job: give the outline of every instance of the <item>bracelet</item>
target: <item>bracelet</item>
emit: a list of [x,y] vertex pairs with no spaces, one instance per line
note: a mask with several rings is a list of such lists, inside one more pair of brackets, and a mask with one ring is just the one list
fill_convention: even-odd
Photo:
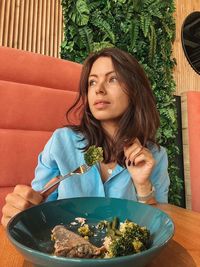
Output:
[[146,195],[144,196],[140,196],[136,194],[138,202],[143,203],[147,203],[149,199],[154,198],[155,198],[155,188],[153,185],[152,188],[150,192]]

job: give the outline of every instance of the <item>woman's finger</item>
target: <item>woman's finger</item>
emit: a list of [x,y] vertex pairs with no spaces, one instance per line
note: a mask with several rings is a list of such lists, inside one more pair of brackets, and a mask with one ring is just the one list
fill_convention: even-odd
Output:
[[8,203],[10,207],[16,208],[15,209],[20,211],[24,210],[28,208],[32,205],[31,202],[30,202],[26,200],[22,197],[19,195],[13,192],[13,193],[8,194],[5,199],[6,201],[6,203]]
[[4,215],[1,219],[1,223],[6,229],[6,227],[9,222],[11,218],[12,217],[6,217]]
[[141,153],[140,153],[133,158],[130,158],[130,161],[128,166],[130,166],[132,164],[136,166],[142,163],[142,162],[149,163],[152,167],[155,163],[155,161],[153,157],[148,153],[147,153],[143,150],[142,149]]
[[36,205],[42,202],[43,201],[43,197],[37,192],[30,187],[31,186],[23,185],[17,185],[14,189],[14,193],[27,201],[34,205]]
[[15,206],[13,206],[7,203],[8,204],[5,204],[2,210],[2,212],[4,215],[4,217],[10,218],[14,216],[23,210],[21,209],[20,209]]
[[138,154],[142,149],[143,148],[139,141],[140,140],[136,140],[133,144],[132,142],[132,145],[128,147],[125,147],[124,150],[125,157],[128,159],[130,159],[131,154]]

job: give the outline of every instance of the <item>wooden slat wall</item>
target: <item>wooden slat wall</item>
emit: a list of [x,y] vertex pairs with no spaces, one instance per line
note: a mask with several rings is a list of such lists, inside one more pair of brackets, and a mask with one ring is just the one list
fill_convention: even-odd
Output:
[[0,46],[4,46],[11,47],[34,52],[42,54],[56,57],[60,57],[60,47],[63,35],[63,22],[61,0],[0,0]]
[[188,62],[184,54],[181,41],[181,29],[184,21],[187,16],[191,13],[196,11],[200,11],[200,0],[175,0],[176,6],[176,12],[175,16],[176,22],[176,37],[173,49],[174,55],[175,59],[176,57],[177,65],[175,69],[174,74],[174,75],[177,87],[176,88],[176,94],[180,96],[183,92],[190,91],[200,91],[200,75],[197,74],[192,68]]

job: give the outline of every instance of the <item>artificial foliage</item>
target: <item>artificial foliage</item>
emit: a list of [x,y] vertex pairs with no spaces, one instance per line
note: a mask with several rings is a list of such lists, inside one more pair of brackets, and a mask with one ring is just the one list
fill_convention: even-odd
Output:
[[182,188],[182,179],[178,175],[178,170],[176,166],[175,160],[178,154],[178,148],[175,143],[177,131],[177,117],[174,97],[175,87],[175,83],[173,77],[173,68],[176,62],[172,57],[172,44],[175,36],[175,24],[173,16],[175,9],[173,0],[78,0],[62,0],[62,4],[64,19],[64,40],[61,46],[61,58],[77,62],[82,63],[89,53],[104,47],[115,46],[128,52],[134,55],[144,68],[151,82],[152,87],[157,100],[157,106],[160,113],[161,126],[158,132],[158,139],[161,145],[167,148],[169,160],[169,171],[171,182],[169,196],[169,202],[178,205],[180,204],[180,195]]

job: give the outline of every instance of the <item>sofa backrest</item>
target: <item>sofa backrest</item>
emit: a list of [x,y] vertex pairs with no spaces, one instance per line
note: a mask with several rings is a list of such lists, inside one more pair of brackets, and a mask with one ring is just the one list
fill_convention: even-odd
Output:
[[[77,97],[77,92],[82,66],[76,63],[68,61],[10,48],[0,47],[0,142],[0,212],[4,201],[6,194],[11,191],[16,184],[29,184],[34,176],[34,170],[36,166],[38,154],[42,149],[54,130],[67,124],[65,115],[67,110]],[[74,117],[74,121],[77,123],[78,119]]]

